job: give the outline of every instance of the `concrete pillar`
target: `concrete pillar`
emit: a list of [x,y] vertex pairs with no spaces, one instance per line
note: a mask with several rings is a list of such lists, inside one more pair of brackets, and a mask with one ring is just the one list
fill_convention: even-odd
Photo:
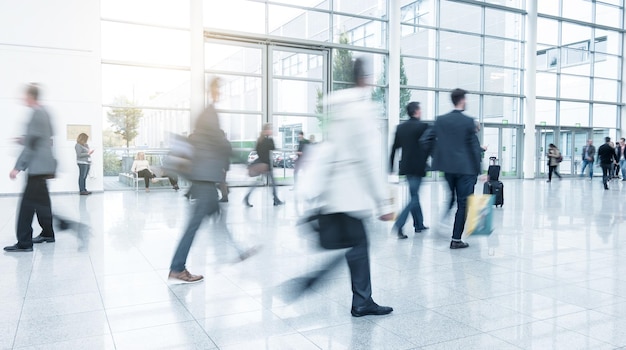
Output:
[[388,47],[389,51],[388,68],[388,104],[387,108],[388,128],[388,135],[387,150],[382,154],[388,154],[393,140],[396,128],[399,122],[400,108],[399,104],[400,98],[400,65],[401,43],[401,1],[397,0],[391,0],[389,3],[389,36]]
[[536,147],[535,126],[536,104],[536,63],[537,41],[537,12],[538,0],[526,0],[527,9],[526,32],[525,69],[525,79],[524,83],[525,105],[523,118],[524,128],[523,168],[523,173],[524,179],[535,179],[535,168],[537,152]]
[[206,94],[205,87],[204,60],[204,43],[203,8],[203,0],[190,0],[190,41],[191,53],[190,66],[191,70],[190,79],[190,90],[191,96],[190,101],[191,123],[191,132],[193,132],[193,127],[196,117],[200,115],[204,109],[205,99]]

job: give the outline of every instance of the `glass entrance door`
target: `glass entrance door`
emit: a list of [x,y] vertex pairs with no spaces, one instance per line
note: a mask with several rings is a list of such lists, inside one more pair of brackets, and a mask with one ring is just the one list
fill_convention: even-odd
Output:
[[488,147],[487,151],[484,154],[484,158],[482,162],[482,170],[486,174],[489,164],[489,157],[496,157],[501,168],[501,177],[515,178],[520,176],[520,156],[518,146],[522,142],[521,137],[523,133],[520,126],[498,125],[486,124],[482,130],[482,144]]
[[582,150],[586,142],[591,137],[591,129],[581,128],[572,129],[542,126],[536,128],[537,140],[537,154],[536,177],[546,177],[548,172],[548,161],[547,152],[550,144],[555,144],[561,152],[563,159],[559,166],[559,172],[563,175],[574,175],[579,173],[581,168],[581,159]]

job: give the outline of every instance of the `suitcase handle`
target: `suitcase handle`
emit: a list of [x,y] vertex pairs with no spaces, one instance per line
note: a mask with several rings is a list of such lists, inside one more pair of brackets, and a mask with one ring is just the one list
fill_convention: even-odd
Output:
[[493,165],[497,165],[498,161],[497,157],[493,157],[493,156],[489,158],[490,164]]

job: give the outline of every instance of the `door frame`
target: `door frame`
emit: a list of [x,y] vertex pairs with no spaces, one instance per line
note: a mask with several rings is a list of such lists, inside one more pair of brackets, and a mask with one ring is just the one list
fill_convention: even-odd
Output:
[[561,137],[564,132],[568,132],[572,134],[572,141],[568,151],[571,155],[570,174],[565,174],[565,176],[577,176],[579,170],[578,163],[578,152],[576,149],[576,134],[586,133],[586,140],[593,137],[593,128],[589,127],[572,127],[564,126],[542,125],[536,125],[535,129],[536,139],[536,158],[535,177],[538,178],[543,178],[547,177],[547,159],[545,156],[547,151],[548,143],[544,137],[542,141],[542,135],[552,132],[553,134],[553,143],[557,146],[561,144]]

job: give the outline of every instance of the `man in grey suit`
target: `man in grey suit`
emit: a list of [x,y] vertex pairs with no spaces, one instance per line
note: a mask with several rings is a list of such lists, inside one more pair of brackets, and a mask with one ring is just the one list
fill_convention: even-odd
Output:
[[582,166],[581,177],[584,177],[586,167],[589,167],[590,178],[593,178],[593,170],[595,158],[596,150],[595,146],[593,146],[593,140],[589,139],[586,146],[583,148],[582,157]]
[[[39,104],[40,88],[33,84],[26,88],[25,104],[32,109],[32,116],[27,126],[27,132],[19,141],[24,147],[13,169],[10,173],[10,178],[14,180],[21,171],[28,171],[27,183],[21,199],[17,221],[17,238],[18,242],[14,245],[5,247],[4,250],[8,252],[32,252],[34,243],[51,242],[55,241],[50,197],[47,185],[47,179],[55,177],[57,163],[53,156],[52,149],[52,141],[53,131],[50,116],[44,107]],[[41,234],[37,237],[33,238],[32,220],[37,213],[38,221],[42,228]]]
[[[435,122],[432,135],[435,139],[432,168],[445,173],[445,178],[449,186],[452,198],[456,195],[457,207],[450,249],[467,248],[469,245],[461,240],[466,218],[467,197],[472,194],[480,171],[481,153],[484,149],[480,145],[476,133],[477,128],[474,120],[463,113],[466,105],[466,91],[461,89],[454,89],[450,95],[455,109],[449,113],[438,117]],[[448,210],[452,209],[453,202],[451,199]]]

